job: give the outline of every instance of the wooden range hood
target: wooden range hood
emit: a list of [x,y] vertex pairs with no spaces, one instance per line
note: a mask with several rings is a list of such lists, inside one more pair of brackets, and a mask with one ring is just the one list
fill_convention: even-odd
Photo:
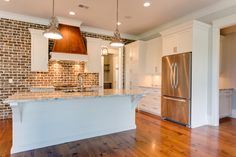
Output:
[[79,54],[82,55],[87,55],[86,41],[85,40],[81,34],[80,29],[79,27],[72,26],[61,24],[59,24],[59,29],[62,35],[63,35],[63,39],[57,40],[54,41],[53,52],[58,53]]

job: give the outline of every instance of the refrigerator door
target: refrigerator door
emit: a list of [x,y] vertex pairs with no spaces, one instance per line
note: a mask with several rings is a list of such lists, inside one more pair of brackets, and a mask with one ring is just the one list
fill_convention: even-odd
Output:
[[184,99],[178,99],[170,97],[167,97],[163,96],[162,99],[162,104],[161,108],[162,108],[161,112],[162,116],[163,117],[170,120],[186,125],[189,125],[190,127],[190,100]]
[[162,95],[169,96],[174,96],[174,67],[175,59],[175,55],[172,55],[168,56],[162,57]]
[[181,54],[175,55],[174,74],[174,97],[181,98],[190,99],[191,95],[191,58],[192,53],[185,53]]

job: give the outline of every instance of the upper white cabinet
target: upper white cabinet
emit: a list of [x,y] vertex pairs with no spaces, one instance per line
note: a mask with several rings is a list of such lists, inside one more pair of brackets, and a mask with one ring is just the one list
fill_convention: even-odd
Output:
[[145,64],[145,73],[151,75],[159,75],[161,72],[161,66],[162,48],[162,38],[160,37],[153,39],[145,42],[145,55],[146,59]]
[[48,39],[43,36],[43,30],[29,29],[29,30],[31,34],[31,71],[38,72],[47,72],[48,70]]
[[192,28],[188,28],[190,29],[187,29],[178,33],[177,36],[178,41],[176,42],[178,43],[177,48],[177,52],[192,52],[192,45],[193,39],[192,40],[193,36],[192,32],[193,34]]
[[178,26],[165,31],[161,32],[163,43],[163,56],[178,53],[188,52],[192,52],[193,33],[193,28],[192,30],[193,24],[191,23],[186,24],[188,25],[181,25],[180,27]]
[[177,40],[178,42],[177,34],[172,34],[174,35],[170,35],[163,37],[163,55],[167,55],[172,53],[176,53],[178,50],[177,51],[178,47]]
[[140,81],[141,78],[139,77],[144,73],[145,65],[145,42],[143,41],[136,41],[125,46],[125,88],[127,89],[131,89],[135,86],[137,86]]
[[101,58],[101,52],[102,40],[100,39],[94,38],[90,38],[88,37],[86,38],[87,42],[87,48],[88,58],[88,62],[86,62],[85,69],[86,72],[94,73],[98,73],[101,72],[102,67]]

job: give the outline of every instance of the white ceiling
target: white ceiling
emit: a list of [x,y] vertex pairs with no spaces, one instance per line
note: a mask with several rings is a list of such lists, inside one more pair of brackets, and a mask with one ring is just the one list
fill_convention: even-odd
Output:
[[[144,8],[143,5],[144,0],[119,0],[119,8],[120,15],[119,13],[120,22],[123,24],[119,26],[122,33],[137,35],[145,32],[159,26],[176,19],[213,4],[223,0],[148,0],[152,4],[149,8]],[[109,30],[114,30],[115,24],[115,16],[116,0],[55,0],[55,11],[57,16],[66,17],[77,19],[83,22],[82,26],[83,25],[104,29]],[[12,0],[9,2],[5,2],[4,0],[0,0],[0,10],[5,11],[17,13],[44,18],[48,18],[51,16],[52,4],[52,0]],[[83,4],[90,7],[88,9],[83,9],[78,7],[79,4]],[[68,14],[69,11],[75,11],[76,15],[73,17]],[[125,16],[130,16],[130,19],[125,18]]]

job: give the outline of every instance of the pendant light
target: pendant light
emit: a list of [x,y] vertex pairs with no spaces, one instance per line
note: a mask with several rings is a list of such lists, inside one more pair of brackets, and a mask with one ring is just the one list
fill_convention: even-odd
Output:
[[45,30],[43,34],[44,36],[45,37],[51,39],[62,39],[63,37],[59,30],[58,29],[58,19],[55,17],[54,12],[55,12],[54,9],[54,0],[53,1],[52,15],[50,23],[49,28]]
[[110,44],[110,46],[115,47],[120,47],[124,46],[124,44],[122,40],[121,39],[120,33],[118,27],[118,21],[119,23],[118,18],[118,0],[117,1],[117,6],[116,10],[117,8],[116,13],[116,29],[114,33],[114,36]]

